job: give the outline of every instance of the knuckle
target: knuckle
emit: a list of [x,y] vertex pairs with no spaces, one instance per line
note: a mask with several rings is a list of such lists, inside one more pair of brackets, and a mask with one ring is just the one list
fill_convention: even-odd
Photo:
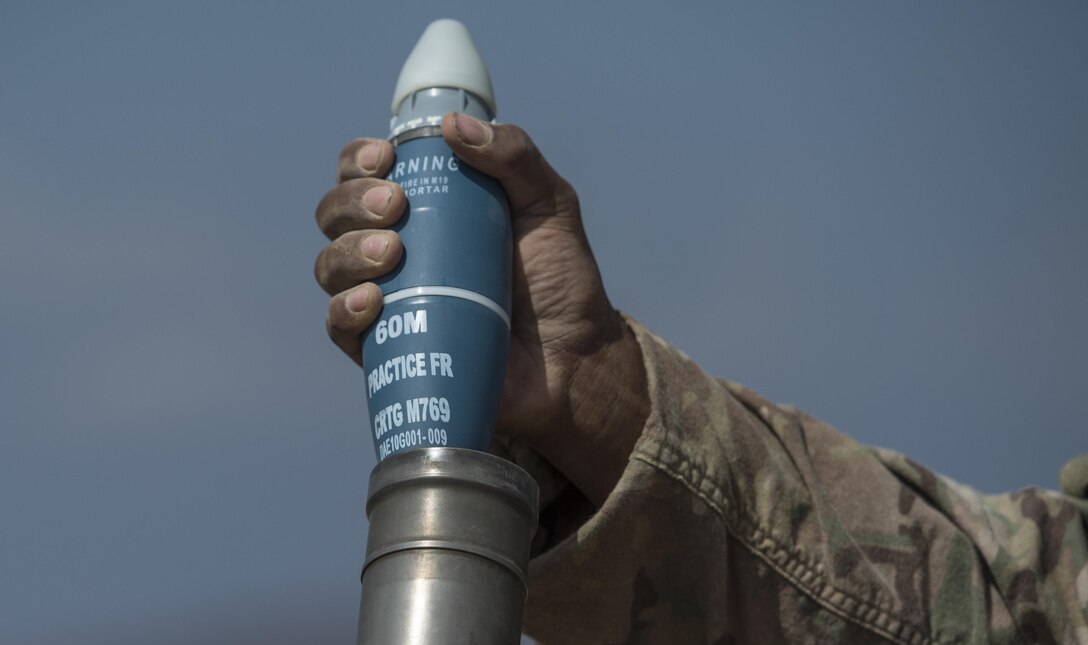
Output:
[[329,271],[326,262],[326,254],[329,247],[325,247],[316,257],[314,265],[314,276],[316,280],[326,291],[329,279]]
[[350,230],[354,226],[359,214],[359,199],[356,195],[362,182],[367,181],[362,179],[352,179],[344,182],[328,192],[322,199],[318,206],[315,216],[319,227],[328,237],[334,238]]
[[[356,178],[345,181],[327,193],[322,199],[315,212],[315,218],[320,229],[328,238],[333,239],[351,232],[371,227],[387,227],[400,219],[407,203],[402,187],[395,183],[375,178]],[[384,207],[376,210],[370,210],[363,198],[374,187],[384,187],[390,190],[391,195]]]
[[347,309],[345,302],[345,297],[342,292],[330,299],[326,320],[326,327],[330,337],[336,339],[352,332],[358,329],[358,325],[352,318]]
[[319,229],[328,234],[327,228],[330,220],[334,213],[334,205],[338,191],[334,188],[323,195],[315,210],[314,216]]
[[343,322],[339,318],[340,314],[338,310],[343,308],[342,303],[338,304],[340,299],[334,296],[329,302],[326,318],[326,330],[329,336],[334,339],[341,334],[339,332]]
[[345,235],[338,238],[324,248],[319,254],[315,263],[315,277],[320,285],[330,294],[340,291],[349,271],[351,259],[350,253],[345,250],[345,239],[350,235]]

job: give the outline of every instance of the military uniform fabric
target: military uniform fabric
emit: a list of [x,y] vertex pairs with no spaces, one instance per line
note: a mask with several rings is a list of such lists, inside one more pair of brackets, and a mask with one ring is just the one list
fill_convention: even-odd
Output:
[[1088,643],[1088,502],[1083,497],[1036,489],[1004,495],[984,495],[938,475],[896,453],[864,446],[795,408],[775,405],[745,387],[708,376],[690,359],[631,319],[627,319],[642,349],[652,409],[620,481],[600,509],[594,509],[559,473],[528,451],[509,445],[507,454],[528,468],[541,483],[543,511],[530,569],[525,631],[546,645],[633,643],[657,644],[896,643],[903,645],[1009,643]]

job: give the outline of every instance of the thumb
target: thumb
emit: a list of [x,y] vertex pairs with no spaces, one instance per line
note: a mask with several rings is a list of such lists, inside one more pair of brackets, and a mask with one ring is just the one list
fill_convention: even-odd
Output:
[[519,127],[507,124],[493,125],[460,113],[449,113],[442,119],[441,130],[447,143],[458,157],[476,169],[498,180],[507,194],[513,217],[538,216],[578,218],[577,196],[570,184],[556,173],[527,134]]

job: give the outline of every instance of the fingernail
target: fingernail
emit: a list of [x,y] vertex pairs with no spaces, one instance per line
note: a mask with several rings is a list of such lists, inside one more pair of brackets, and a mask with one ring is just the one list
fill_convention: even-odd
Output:
[[366,310],[371,299],[370,290],[365,286],[361,286],[348,293],[345,303],[348,310],[353,313],[359,313]]
[[356,160],[358,165],[364,170],[373,171],[377,170],[381,155],[381,148],[379,144],[375,143],[369,143],[361,148],[357,153]]
[[363,253],[372,260],[377,261],[383,258],[388,248],[389,244],[388,236],[381,234],[374,234],[366,237],[362,244]]
[[381,215],[385,214],[392,197],[392,190],[386,186],[380,186],[369,189],[365,192],[362,199],[364,207],[369,211],[377,215]]
[[459,113],[455,115],[455,124],[458,134],[462,141],[469,145],[476,146],[481,146],[485,145],[491,141],[493,134],[492,130],[488,124],[464,114]]

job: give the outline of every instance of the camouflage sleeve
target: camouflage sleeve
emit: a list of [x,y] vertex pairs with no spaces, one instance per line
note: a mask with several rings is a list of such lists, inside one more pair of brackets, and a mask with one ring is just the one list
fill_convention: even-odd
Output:
[[742,386],[710,378],[685,356],[632,321],[643,352],[653,408],[620,482],[600,509],[592,509],[558,477],[541,477],[546,509],[542,512],[539,552],[531,562],[525,629],[542,643],[566,644],[645,643],[899,643],[912,645],[955,643],[1088,643],[1088,560],[1085,532],[1088,504],[1073,497],[1035,490],[999,497],[984,496],[937,476],[897,454],[866,448],[801,412],[773,405]]

